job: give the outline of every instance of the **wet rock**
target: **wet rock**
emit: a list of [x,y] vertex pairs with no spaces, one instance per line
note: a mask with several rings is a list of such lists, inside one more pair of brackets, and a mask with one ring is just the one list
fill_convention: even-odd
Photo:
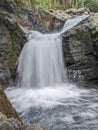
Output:
[[8,118],[3,114],[0,112],[0,130],[21,130],[19,128],[21,127],[22,123],[16,119],[12,118]]
[[[0,86],[0,112],[1,112],[7,116],[7,118],[11,118],[12,117],[17,119],[20,120],[20,119],[16,111],[12,105],[4,92],[3,88]],[[0,119],[1,121],[1,117]],[[0,130],[1,130],[1,129],[0,128]]]
[[0,112],[0,130],[46,130],[46,129],[33,125],[25,125],[23,124],[18,120],[14,118],[7,118],[7,116],[6,116]]
[[81,24],[68,31],[66,32],[68,33],[63,34],[63,48],[65,63],[67,67],[67,69],[68,77],[70,81],[79,82],[87,82],[87,81],[91,82],[95,82],[95,80],[98,80],[98,59],[94,45],[94,42],[92,38],[92,29],[90,29],[89,21],[87,19],[85,22],[79,23]]
[[[11,83],[9,82],[12,80],[13,80],[14,77],[12,75],[11,70],[15,70],[16,68],[16,62],[18,58],[20,52],[24,39],[24,37],[21,30],[19,28],[17,24],[11,24],[8,20],[8,23],[6,19],[5,21],[1,22],[0,25],[0,64],[1,62],[0,71],[0,83],[5,86]],[[4,23],[5,22],[7,23]]]
[[30,125],[25,125],[21,127],[21,130],[47,130],[44,128],[42,128],[35,125],[32,125],[28,124]]

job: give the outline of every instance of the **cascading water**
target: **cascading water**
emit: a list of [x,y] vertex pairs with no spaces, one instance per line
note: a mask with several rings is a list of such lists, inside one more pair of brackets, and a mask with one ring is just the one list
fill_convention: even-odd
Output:
[[6,93],[10,99],[12,103],[18,112],[19,112],[23,122],[36,124],[45,127],[49,130],[97,130],[98,128],[98,90],[94,89],[89,90],[85,89],[81,89],[72,84],[68,83],[67,84],[67,79],[65,75],[62,55],[62,51],[61,40],[60,35],[71,28],[76,25],[80,22],[88,17],[87,15],[82,15],[69,20],[66,22],[63,28],[59,33],[51,34],[42,34],[38,32],[34,31],[29,31],[28,42],[25,44],[18,61],[18,71],[19,75],[18,88],[15,87],[6,89]]
[[18,86],[21,86],[26,88],[29,87],[33,88],[36,87],[53,86],[56,84],[60,85],[59,84],[63,83],[65,78],[66,78],[64,75],[64,68],[62,52],[62,41],[60,37],[60,34],[70,29],[81,21],[87,18],[88,16],[89,15],[85,15],[76,17],[72,20],[68,20],[60,33],[50,34],[44,34],[44,35],[36,31],[31,31],[31,33],[28,38],[28,42],[25,45],[23,49],[19,58],[18,72],[19,74],[19,82]]
[[56,84],[60,84],[63,82],[64,76],[64,70],[62,54],[61,41],[61,39],[56,35],[50,34],[46,34],[44,35],[38,32],[32,31],[32,36],[36,36],[35,37],[31,37],[25,45],[20,56],[19,61],[18,69],[19,77],[19,86],[26,87],[24,88],[29,87],[34,88],[38,87],[51,86]]

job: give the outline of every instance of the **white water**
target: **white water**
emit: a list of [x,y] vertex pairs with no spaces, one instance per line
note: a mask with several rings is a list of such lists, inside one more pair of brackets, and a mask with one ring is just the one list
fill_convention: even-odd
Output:
[[58,86],[52,87],[54,86],[35,89],[15,88],[8,88],[6,91],[7,95],[12,103],[16,109],[20,114],[20,116],[23,122],[30,124],[35,124],[49,130],[97,130],[98,128],[98,90],[94,89],[88,90],[79,88],[74,85],[68,84],[62,84],[62,86]]
[[33,31],[32,36],[35,35],[35,37],[30,39],[25,45],[21,53],[19,60],[18,70],[19,76],[19,86],[27,88],[27,87],[31,88],[35,88],[40,87],[49,86],[57,84],[61,84],[63,82],[64,76],[64,72],[63,59],[62,55],[61,40],[58,36],[51,34],[47,34],[43,35],[38,32],[34,32]]
[[60,33],[61,34],[65,32],[75,26],[82,21],[89,17],[89,15],[83,15],[81,16],[77,16],[73,19],[71,19],[67,20],[63,28]]
[[38,107],[47,108],[53,108],[55,106],[61,105],[66,106],[66,104],[62,102],[68,98],[70,99],[70,98],[78,100],[78,98],[84,94],[88,93],[90,91],[84,90],[86,89],[81,89],[81,90],[76,87],[75,85],[67,84],[62,84],[62,86],[58,85],[57,87],[57,85],[53,87],[53,86],[36,89],[33,89],[29,88],[30,89],[22,88],[8,88],[6,91],[8,96],[11,100],[12,103],[15,107],[18,112],[23,112],[28,111],[29,108],[34,108],[32,107],[40,108]]

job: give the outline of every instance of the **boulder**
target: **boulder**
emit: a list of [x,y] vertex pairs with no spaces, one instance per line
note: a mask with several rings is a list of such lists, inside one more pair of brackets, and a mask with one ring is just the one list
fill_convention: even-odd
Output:
[[[4,116],[5,114],[7,118],[14,118],[18,120],[20,120],[20,119],[16,111],[12,105],[4,92],[3,88],[0,86],[0,112],[4,114]],[[1,117],[0,119],[1,121]],[[0,128],[0,130],[1,130],[1,129]]]
[[0,112],[0,130],[46,130],[46,129],[39,127],[35,125],[29,125],[31,124],[25,125],[23,124],[18,120],[14,118],[7,118],[7,116],[6,116]]
[[16,119],[12,118],[6,118],[8,117],[0,112],[0,130],[18,130],[16,129],[21,130],[19,128],[21,127],[22,123]]

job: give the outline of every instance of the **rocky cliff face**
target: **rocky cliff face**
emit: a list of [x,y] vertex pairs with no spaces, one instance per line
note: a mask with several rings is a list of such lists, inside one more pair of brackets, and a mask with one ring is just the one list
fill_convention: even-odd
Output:
[[19,20],[19,18],[15,13],[13,9],[9,4],[8,2],[4,0],[4,1],[2,0],[0,3],[0,83],[3,85],[13,84],[15,79],[16,73],[15,75],[16,71],[16,64],[17,58],[21,49],[24,39],[24,38],[23,34],[18,25],[18,23],[22,22],[21,21],[21,17]]
[[[97,26],[96,22],[91,22],[94,21],[95,21],[94,15],[96,15],[97,14],[93,14],[93,16],[89,16],[91,17],[87,20],[83,22],[79,25],[68,31],[67,33],[63,34],[63,44],[64,60],[67,67],[67,71],[69,80],[71,81],[80,83],[85,82],[89,82],[98,83],[98,52],[97,48],[98,44],[98,38],[97,40],[98,34]],[[98,19],[98,17],[95,18]],[[94,19],[91,18],[93,17]]]

